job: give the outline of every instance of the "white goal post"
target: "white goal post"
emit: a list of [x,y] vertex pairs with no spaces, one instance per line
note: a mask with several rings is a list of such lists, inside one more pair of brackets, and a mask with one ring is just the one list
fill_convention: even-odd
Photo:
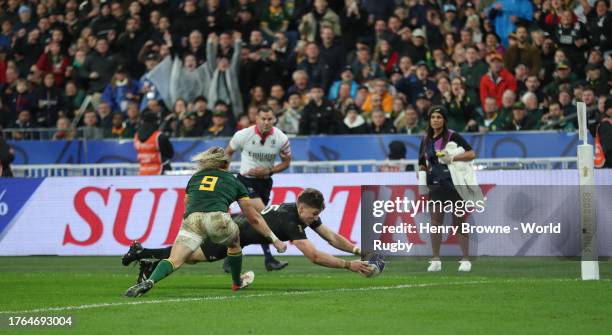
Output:
[[583,143],[578,145],[577,153],[578,159],[579,184],[582,234],[581,235],[581,276],[582,280],[599,280],[598,246],[597,229],[597,201],[594,176],[594,161],[593,146],[588,143],[586,104],[583,102],[577,102],[577,111],[579,127],[579,140]]

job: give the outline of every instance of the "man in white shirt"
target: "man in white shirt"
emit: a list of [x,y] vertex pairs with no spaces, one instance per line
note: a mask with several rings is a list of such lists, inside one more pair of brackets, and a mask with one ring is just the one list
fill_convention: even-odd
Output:
[[[237,177],[246,187],[250,197],[254,203],[255,208],[259,211],[263,210],[269,201],[273,182],[271,176],[275,173],[281,172],[289,167],[291,160],[291,150],[288,137],[279,129],[274,126],[276,118],[272,110],[266,106],[259,106],[255,125],[241,130],[235,133],[226,149],[226,153],[231,156],[235,151],[241,151],[241,157],[240,172]],[[262,245],[265,258],[265,266],[268,271],[280,270],[289,264],[284,261],[279,261],[273,258],[268,245]],[[275,162],[277,155],[281,157],[281,162],[275,165]]]

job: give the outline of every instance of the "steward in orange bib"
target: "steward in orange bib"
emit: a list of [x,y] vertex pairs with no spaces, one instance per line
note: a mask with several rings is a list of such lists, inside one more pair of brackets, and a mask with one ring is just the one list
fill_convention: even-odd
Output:
[[608,96],[605,103],[605,109],[603,114],[598,122],[590,127],[590,131],[594,138],[595,153],[594,162],[595,168],[612,168],[612,96]]
[[167,136],[164,135],[158,130],[157,117],[154,113],[148,112],[142,113],[140,126],[134,137],[134,145],[137,152],[137,160],[140,165],[139,171],[139,175],[160,175],[171,169],[170,161],[174,154],[172,145]]

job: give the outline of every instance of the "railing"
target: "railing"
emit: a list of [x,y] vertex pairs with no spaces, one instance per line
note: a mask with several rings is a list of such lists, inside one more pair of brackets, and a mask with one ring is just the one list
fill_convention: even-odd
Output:
[[[108,164],[59,164],[15,165],[11,166],[16,177],[56,177],[79,176],[127,176],[138,175],[138,164],[132,163],[110,163]],[[398,171],[414,171],[418,164],[417,160],[384,161],[376,160],[348,160],[344,161],[293,161],[288,171],[290,173],[336,173],[359,172]],[[561,169],[576,168],[576,157],[555,157],[553,158],[509,158],[477,159],[474,164],[475,169],[479,170],[518,169],[522,170],[529,169]],[[191,163],[172,163],[173,171],[167,173],[173,175],[187,175],[193,173],[195,165]],[[231,162],[230,171],[236,172],[239,170],[239,162]]]

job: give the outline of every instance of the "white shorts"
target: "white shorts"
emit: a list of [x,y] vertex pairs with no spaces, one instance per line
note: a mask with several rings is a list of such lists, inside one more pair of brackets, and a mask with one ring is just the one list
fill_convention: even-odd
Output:
[[218,212],[210,212],[206,213],[200,212],[194,212],[184,219],[176,239],[175,243],[184,245],[194,251],[198,248],[204,239],[208,238],[215,243],[225,245],[230,245],[235,241],[239,234],[239,228],[228,213]]

